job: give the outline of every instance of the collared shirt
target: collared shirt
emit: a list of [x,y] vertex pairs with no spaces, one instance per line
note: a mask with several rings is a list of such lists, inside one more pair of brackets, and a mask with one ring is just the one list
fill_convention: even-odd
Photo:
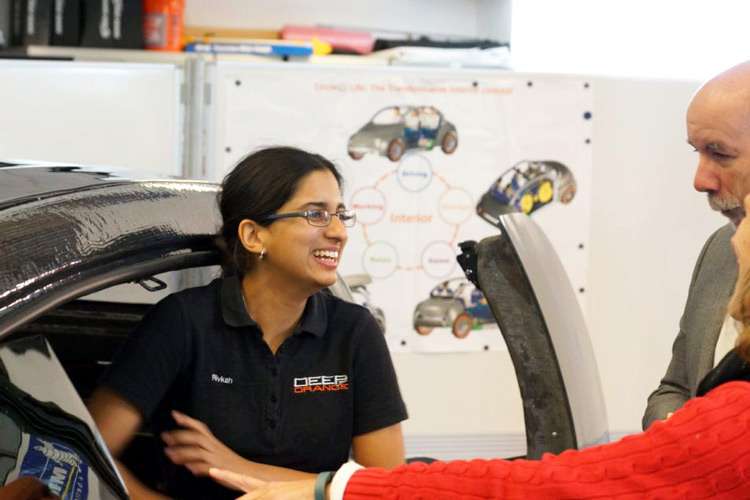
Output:
[[[323,291],[309,297],[298,328],[282,344],[274,355],[264,340],[259,325],[246,313],[239,278],[224,278],[205,286],[175,293],[157,304],[125,346],[106,376],[104,383],[133,402],[147,417],[156,433],[176,427],[169,412],[176,409],[207,424],[215,436],[227,446],[249,460],[311,472],[334,470],[348,459],[352,437],[399,423],[407,417],[383,336],[374,319],[364,308],[341,300]],[[237,494],[218,487],[208,479],[196,478],[182,467],[175,467],[167,461],[167,492],[182,498],[233,498]]]
[[742,324],[727,314],[723,323],[715,349],[714,360],[714,368],[720,362],[729,351],[733,349],[742,326]]

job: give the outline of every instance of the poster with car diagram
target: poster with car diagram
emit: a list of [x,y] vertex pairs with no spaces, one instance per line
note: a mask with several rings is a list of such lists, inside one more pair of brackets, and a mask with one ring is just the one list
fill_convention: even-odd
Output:
[[526,212],[544,231],[561,259],[584,311],[587,267],[592,161],[592,90],[585,78],[513,73],[509,71],[317,66],[302,64],[255,65],[219,61],[216,73],[216,120],[212,151],[213,170],[217,181],[246,153],[266,145],[291,145],[322,154],[339,166],[345,179],[343,201],[357,213],[357,225],[349,231],[349,238],[339,269],[359,302],[370,309],[383,327],[390,349],[397,352],[464,352],[502,350],[506,347],[482,292],[466,280],[456,259],[461,241],[482,239],[499,233],[496,223],[503,213]]

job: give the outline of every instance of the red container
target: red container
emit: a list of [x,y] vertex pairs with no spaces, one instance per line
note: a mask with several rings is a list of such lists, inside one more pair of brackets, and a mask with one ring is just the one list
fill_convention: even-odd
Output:
[[178,51],[182,50],[182,44],[184,24],[183,19],[185,0],[143,0],[143,32],[145,48],[151,50]]

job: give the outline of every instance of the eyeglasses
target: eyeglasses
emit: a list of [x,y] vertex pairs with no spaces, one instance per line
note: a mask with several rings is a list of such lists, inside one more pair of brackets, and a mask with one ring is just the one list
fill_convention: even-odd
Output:
[[338,217],[345,227],[349,228],[354,226],[356,221],[356,212],[349,210],[344,210],[333,213],[323,210],[314,209],[303,212],[298,212],[282,214],[276,214],[266,217],[262,222],[286,218],[299,217],[305,217],[310,225],[318,227],[325,227],[330,224],[333,216]]

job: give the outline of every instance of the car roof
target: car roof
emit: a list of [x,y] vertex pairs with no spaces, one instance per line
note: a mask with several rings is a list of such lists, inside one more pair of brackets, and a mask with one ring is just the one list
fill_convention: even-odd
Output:
[[104,167],[84,165],[74,165],[58,164],[47,162],[26,162],[22,160],[5,160],[0,162],[0,209],[32,199],[54,196],[68,192],[81,190],[113,183],[152,180],[165,180],[171,177],[160,174],[117,167]]
[[218,253],[216,237],[220,222],[216,200],[220,185],[203,181],[181,180],[133,170],[62,165],[25,165],[9,166],[6,162],[0,169],[0,247],[4,250],[0,263],[0,338],[49,309],[74,298],[118,283],[174,269],[218,263]]
[[394,104],[396,105],[391,105],[381,108],[378,112],[374,113],[377,114],[383,111],[390,109],[398,108],[402,111],[406,110],[407,111],[414,109],[418,110],[423,109],[431,109],[435,110],[439,114],[441,114],[439,110],[435,107],[431,105],[422,105],[400,104]]

